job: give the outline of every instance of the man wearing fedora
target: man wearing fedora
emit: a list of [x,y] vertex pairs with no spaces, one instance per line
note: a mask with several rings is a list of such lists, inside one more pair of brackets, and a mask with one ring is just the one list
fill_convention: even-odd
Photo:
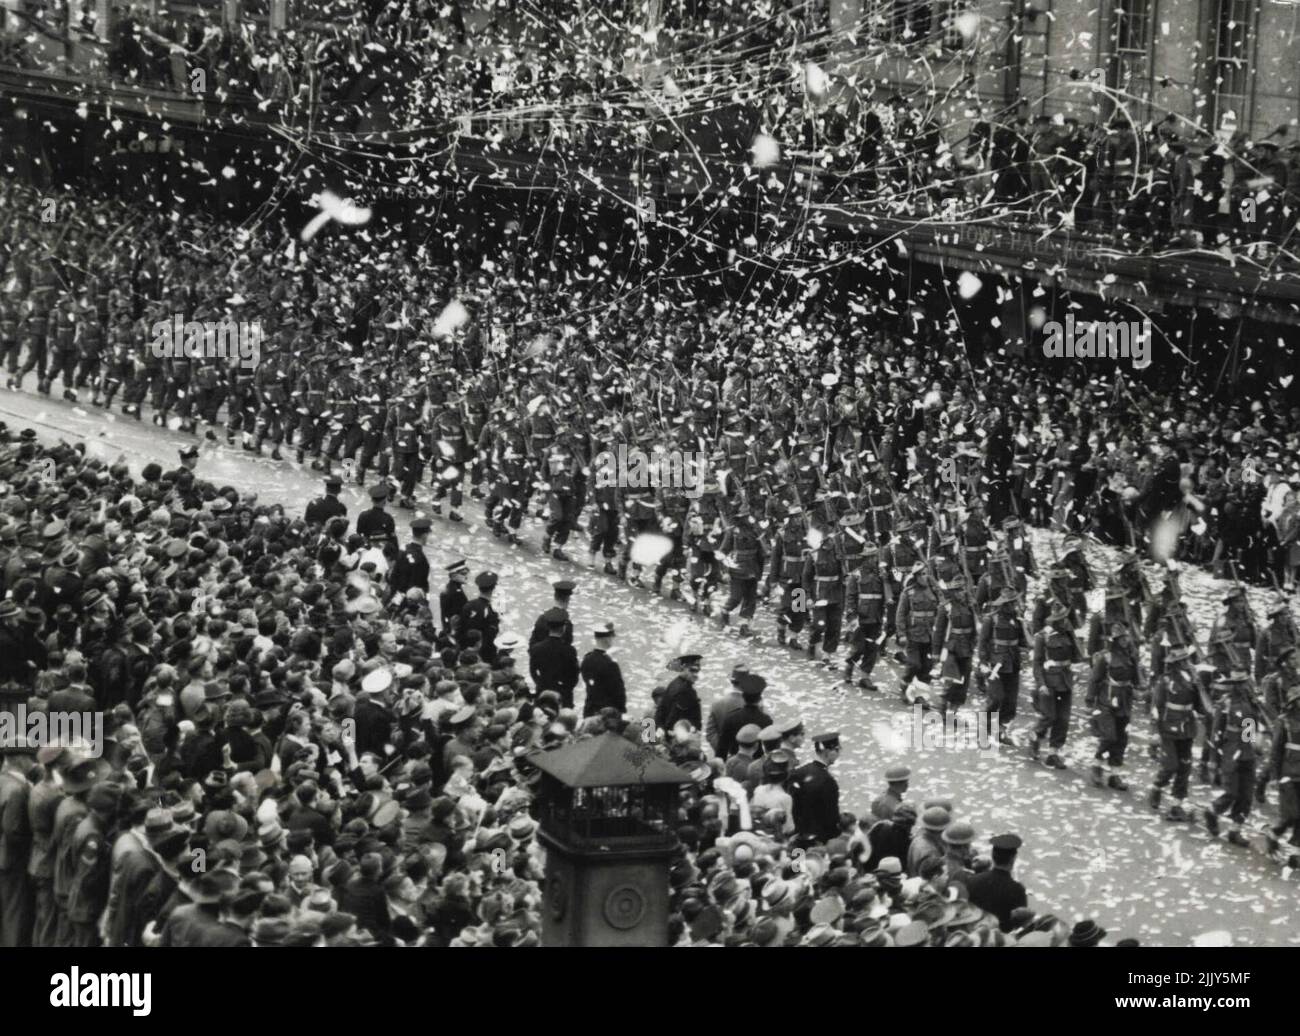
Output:
[[224,900],[234,894],[239,886],[238,873],[223,869],[212,869],[195,874],[183,872],[178,888],[184,900],[172,910],[162,929],[160,945],[164,947],[214,947],[249,944],[247,937],[231,931],[221,923],[221,906]]

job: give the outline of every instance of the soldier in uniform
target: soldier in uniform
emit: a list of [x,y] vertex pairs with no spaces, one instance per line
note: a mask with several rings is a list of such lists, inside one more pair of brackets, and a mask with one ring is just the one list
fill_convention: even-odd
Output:
[[[617,569],[618,579],[627,581],[634,586],[641,586],[641,565],[631,562],[631,551],[633,543],[639,535],[660,532],[653,486],[629,486],[622,489],[623,504],[625,512],[624,523],[624,545]],[[629,579],[629,566],[632,574]]]
[[978,657],[980,669],[985,675],[984,687],[989,715],[998,717],[999,740],[1006,744],[1010,739],[1010,727],[1017,714],[1022,666],[1022,652],[1033,647],[1018,612],[1019,597],[1007,586],[992,603],[991,613],[981,623],[978,641]]
[[549,514],[542,543],[542,553],[562,561],[571,560],[563,548],[575,526],[584,501],[580,493],[585,490],[576,469],[576,460],[569,447],[555,442],[548,450],[544,458],[549,475],[546,509]]
[[845,586],[845,613],[854,624],[850,639],[850,652],[846,661],[845,681],[852,681],[856,664],[862,673],[857,685],[867,690],[876,690],[872,675],[886,637],[886,619],[891,607],[888,584],[881,568],[879,548],[873,543],[865,543],[862,552],[859,570],[850,574]]
[[442,516],[442,500],[450,496],[449,521],[461,522],[460,509],[463,505],[463,490],[464,466],[471,457],[462,413],[457,407],[457,397],[451,396],[445,404],[436,408],[429,434],[433,492],[433,514]]
[[995,601],[1008,586],[1019,599],[1024,599],[1027,591],[1027,579],[1024,573],[1012,568],[1010,556],[1006,549],[995,542],[990,551],[987,570],[978,580],[974,597],[976,609],[981,616],[986,616],[993,606]]
[[910,581],[904,586],[897,607],[895,624],[898,639],[904,651],[904,667],[900,687],[900,695],[904,702],[910,704],[909,689],[914,679],[925,684],[930,679],[932,638],[935,618],[938,608],[938,599],[930,584],[930,579],[923,564],[919,562],[914,567]]
[[109,330],[104,368],[95,393],[94,403],[110,410],[118,390],[123,390],[124,401],[134,376],[134,358],[136,354],[136,325],[125,311],[115,315]]
[[1208,720],[1204,703],[1204,693],[1191,667],[1192,652],[1185,646],[1176,646],[1167,651],[1165,672],[1154,681],[1151,705],[1151,712],[1160,741],[1160,770],[1148,795],[1148,802],[1152,809],[1159,809],[1164,788],[1173,782],[1172,794],[1175,800],[1165,817],[1173,821],[1186,821],[1193,818],[1183,809],[1192,763],[1192,753],[1197,730],[1196,717],[1198,713]]
[[565,615],[563,638],[566,644],[572,645],[574,638],[574,628],[569,616],[569,610],[572,597],[577,585],[573,580],[563,579],[553,582],[553,606],[537,619],[529,639],[530,647],[544,640],[549,634],[549,616],[553,610],[558,610]]
[[1030,578],[1038,576],[1038,571],[1031,543],[1025,534],[1023,524],[1018,517],[1009,516],[1002,521],[1007,550],[1014,571]]
[[[83,296],[77,307],[74,343],[76,350],[77,365],[73,386],[73,396],[89,384],[96,385],[104,346],[104,329],[92,298]],[[97,389],[93,394],[97,400]]]
[[328,471],[332,463],[341,459],[354,460],[363,438],[363,433],[358,417],[359,413],[358,398],[361,391],[361,385],[352,368],[352,362],[346,359],[336,361],[326,389],[325,410],[328,433],[324,449],[323,467]]
[[294,383],[294,371],[291,358],[287,354],[287,345],[282,341],[280,348],[273,352],[268,362],[264,360],[257,369],[254,378],[254,385],[258,406],[257,430],[252,452],[260,453],[264,442],[269,438],[272,443],[272,459],[281,460],[280,447],[284,441],[286,420],[289,408],[289,392],[287,387]]
[[806,601],[812,609],[812,622],[809,647],[809,658],[824,659],[828,666],[836,665],[835,655],[838,649],[842,625],[845,571],[841,539],[831,528],[824,528],[820,540],[805,559],[802,582]]
[[1023,885],[1012,877],[1017,853],[1024,843],[1016,834],[1002,834],[990,839],[992,867],[974,875],[967,884],[969,901],[974,905],[997,916],[1001,932],[1010,932],[1013,926],[1012,915],[1016,910],[1027,906],[1027,894]]
[[[1276,854],[1281,848],[1280,839],[1288,829],[1292,832],[1288,843],[1294,851],[1300,847],[1300,680],[1294,680],[1287,686],[1285,700],[1274,735],[1268,770],[1277,782],[1279,791],[1278,799],[1279,811],[1278,821],[1270,828],[1269,849]],[[1294,868],[1300,866],[1300,853],[1293,851],[1288,855],[1287,866]]]
[[325,447],[330,421],[329,401],[331,393],[331,386],[326,357],[317,355],[311,359],[305,372],[300,377],[294,391],[293,404],[298,416],[298,429],[296,451],[296,462],[302,464],[309,452],[312,458],[312,470],[320,470],[322,466],[322,452]]
[[20,352],[19,321],[21,306],[16,295],[7,293],[0,293],[0,358],[3,362],[8,375],[8,388],[12,389],[17,388],[17,377],[19,366]]
[[1090,569],[1083,553],[1083,541],[1078,535],[1070,534],[1065,537],[1062,548],[1061,566],[1069,571],[1070,608],[1081,620],[1088,613],[1086,594],[1094,588],[1095,583]]
[[984,575],[992,536],[989,528],[985,521],[982,503],[977,499],[971,499],[970,512],[959,528],[959,536],[965,556],[966,571],[970,579],[978,580]]
[[887,789],[870,803],[871,816],[878,821],[892,819],[896,808],[901,805],[909,787],[910,775],[910,768],[903,765],[897,765],[888,769],[884,775],[887,785]]
[[371,542],[378,540],[389,542],[397,546],[394,517],[385,510],[385,504],[388,494],[388,487],[381,482],[370,489],[371,507],[359,515],[356,525],[357,532]]
[[729,568],[730,592],[719,613],[720,626],[725,627],[729,624],[731,613],[739,607],[741,622],[739,632],[743,635],[750,633],[750,624],[756,609],[759,581],[763,574],[764,562],[762,545],[754,529],[752,516],[747,506],[742,505],[735,515],[733,523],[725,533],[719,551],[731,561]]
[[[884,562],[886,575],[889,580],[891,597],[895,601],[900,601],[904,584],[921,559],[914,537],[916,526],[915,522],[909,518],[899,516],[895,534],[884,549]],[[887,616],[887,635],[893,636],[898,628],[895,623],[895,615],[891,614]]]
[[324,528],[331,518],[344,518],[346,529],[347,508],[339,498],[343,483],[339,477],[331,475],[324,480],[325,494],[309,503],[305,511],[304,520],[310,525],[317,525]]
[[429,518],[419,518],[410,523],[412,536],[396,560],[388,577],[388,584],[394,593],[404,593],[411,589],[419,589],[426,597],[429,592],[430,567],[425,550],[433,524]]
[[1036,602],[1032,615],[1030,627],[1032,633],[1036,634],[1042,630],[1046,624],[1051,611],[1059,605],[1066,608],[1069,615],[1069,620],[1072,630],[1079,626],[1085,613],[1075,607],[1075,596],[1070,587],[1070,571],[1064,564],[1056,564],[1048,572],[1048,583]]
[[686,563],[685,548],[685,537],[692,504],[685,487],[664,484],[659,490],[657,497],[657,519],[660,529],[672,540],[672,549],[665,554],[655,569],[653,589],[655,594],[661,594],[664,578],[671,570],[673,577],[669,597],[674,600],[681,598],[681,585],[683,578],[683,567]]
[[[1119,773],[1123,766],[1134,696],[1142,681],[1137,649],[1132,640],[1130,627],[1124,622],[1114,622],[1109,629],[1109,647],[1094,655],[1085,704],[1091,709],[1091,726],[1099,741],[1090,773],[1093,786],[1125,791],[1128,786]],[[1102,762],[1109,764],[1109,778],[1103,774]]]
[[[608,574],[618,574],[613,561],[617,554],[620,515],[622,511],[622,503],[615,473],[616,462],[612,454],[605,452],[597,455],[593,474],[592,511],[588,519],[589,545],[589,567],[596,568],[599,558],[603,558],[604,572]],[[682,527],[675,532],[675,542],[683,543],[687,515],[681,518]],[[658,570],[655,577],[662,578]]]
[[[1298,641],[1296,628],[1287,601],[1281,597],[1269,607],[1267,613],[1269,623],[1259,636],[1255,668],[1256,681],[1262,681],[1278,669],[1280,656],[1286,650],[1297,646]],[[1283,703],[1279,700],[1275,705],[1279,713]]]
[[621,715],[627,709],[626,692],[619,664],[608,655],[615,636],[613,623],[605,622],[597,626],[593,632],[595,647],[583,657],[580,667],[580,673],[586,692],[583,710],[584,718],[598,714],[605,707],[617,709]]
[[386,437],[386,423],[389,413],[387,398],[388,389],[387,380],[379,375],[378,363],[365,366],[357,398],[357,418],[361,434],[360,457],[356,471],[357,484],[364,484],[366,473],[377,463],[377,474],[385,479],[390,471],[385,449]]
[[75,340],[77,331],[77,304],[70,292],[65,292],[50,314],[49,333],[51,344],[51,365],[44,380],[43,393],[48,394],[55,376],[60,377],[63,385],[63,399],[75,402],[74,384],[77,355]]
[[497,574],[486,570],[474,578],[479,596],[462,607],[455,634],[462,650],[469,647],[469,634],[476,629],[481,634],[480,655],[483,661],[489,665],[495,665],[497,653],[495,641],[500,629],[500,617],[493,607],[491,598],[498,581]]
[[421,412],[414,399],[414,390],[409,388],[401,391],[389,407],[384,427],[383,438],[392,455],[392,471],[400,486],[399,507],[414,508],[414,493],[421,474]]
[[1109,639],[1109,631],[1116,623],[1129,627],[1131,637],[1136,640],[1137,634],[1128,594],[1117,578],[1113,578],[1107,582],[1103,610],[1090,616],[1088,622],[1087,651],[1090,658],[1105,649]]
[[795,770],[790,776],[789,785],[794,814],[793,818],[799,839],[806,844],[824,843],[838,836],[840,832],[839,790],[837,783],[830,773],[830,768],[840,756],[839,733],[827,732],[813,736],[814,759]]
[[465,606],[468,601],[463,587],[469,576],[469,566],[462,560],[458,560],[447,566],[447,582],[439,596],[439,611],[442,636],[456,636],[456,625]]
[[779,643],[801,650],[798,637],[806,622],[807,612],[807,599],[801,582],[807,553],[804,527],[800,510],[787,504],[777,503],[778,513],[783,522],[774,540],[767,577],[761,590],[762,596],[767,597],[773,585],[780,587],[781,596],[777,621]]
[[1142,628],[1145,613],[1151,602],[1151,591],[1142,572],[1138,558],[1130,552],[1125,551],[1117,575],[1118,583],[1127,596],[1130,617],[1129,622],[1133,629],[1136,638],[1137,630]]
[[256,383],[256,371],[239,364],[235,364],[230,367],[228,384],[226,442],[234,446],[236,435],[240,436],[243,449],[252,452],[258,414],[258,395]]
[[1031,757],[1038,760],[1043,738],[1050,735],[1049,746],[1052,750],[1045,761],[1046,765],[1062,770],[1066,766],[1060,755],[1068,734],[1073,692],[1073,665],[1084,660],[1073,631],[1070,612],[1064,604],[1058,602],[1049,615],[1047,625],[1035,635],[1033,663],[1035,682],[1035,703],[1040,715],[1031,745]]
[[1234,586],[1224,600],[1227,612],[1211,626],[1210,642],[1216,642],[1218,634],[1225,630],[1231,635],[1227,642],[1232,666],[1248,673],[1253,671],[1253,653],[1257,644],[1258,636],[1255,622],[1243,586]]
[[1264,718],[1257,708],[1249,692],[1249,676],[1245,670],[1232,670],[1220,681],[1226,690],[1216,708],[1211,731],[1211,739],[1217,756],[1223,791],[1203,813],[1206,826],[1212,837],[1220,834],[1220,816],[1228,812],[1234,825],[1227,836],[1229,841],[1241,847],[1248,844],[1240,829],[1249,815],[1253,804],[1257,762],[1256,744],[1264,724]]
[[945,681],[945,690],[940,702],[940,709],[945,715],[949,707],[957,708],[966,702],[977,636],[976,617],[970,601],[968,588],[961,573],[956,573],[945,589],[945,598],[939,605],[935,615],[930,654],[939,656],[940,675]]
[[1199,655],[1192,626],[1185,606],[1178,595],[1175,574],[1169,573],[1166,578],[1166,584],[1160,595],[1151,605],[1147,612],[1144,629],[1144,637],[1150,643],[1152,679],[1158,678],[1164,671],[1167,653],[1176,647],[1185,647],[1190,651],[1193,662]]
[[549,690],[558,692],[564,708],[571,709],[574,705],[573,693],[579,678],[579,661],[572,643],[565,640],[566,626],[571,637],[571,625],[567,612],[559,608],[552,608],[542,615],[541,620],[547,628],[547,635],[540,640],[531,643],[529,653],[529,673],[537,693]]

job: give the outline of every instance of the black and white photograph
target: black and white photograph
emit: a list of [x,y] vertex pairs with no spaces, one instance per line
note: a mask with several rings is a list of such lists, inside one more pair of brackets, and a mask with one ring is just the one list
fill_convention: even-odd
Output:
[[[856,967],[914,1002],[956,975],[989,984],[1032,973],[1046,1018],[1072,1015],[1057,983],[1070,967],[1085,1011],[1186,1010],[1215,1016],[1288,998],[1253,965],[1300,941],[1300,0],[3,0],[0,21],[0,967],[29,967],[34,1007],[115,1007],[124,1019],[194,1010],[233,959],[159,951],[280,948],[277,973],[312,985],[455,974],[543,973],[546,964],[416,957],[399,949],[867,948],[887,951]],[[1116,956],[899,960],[905,948],[1145,949]],[[727,954],[695,980],[763,982],[753,958]],[[825,959],[787,954],[772,972],[814,990]],[[632,956],[590,959],[625,976]],[[301,962],[305,947],[354,951]]]

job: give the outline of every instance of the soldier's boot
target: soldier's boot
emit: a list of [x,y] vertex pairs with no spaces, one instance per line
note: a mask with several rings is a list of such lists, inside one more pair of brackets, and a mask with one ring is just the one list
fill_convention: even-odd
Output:
[[449,511],[448,517],[450,521],[459,523],[463,521],[463,516],[454,508]]
[[271,459],[278,461],[283,460],[282,455],[278,445],[274,445],[271,454]]
[[838,650],[829,651],[823,650],[822,665],[827,669],[833,671],[839,668]]
[[1111,789],[1119,791],[1126,791],[1130,788],[1125,780],[1118,774],[1111,774],[1107,780],[1107,784]]
[[62,397],[63,399],[74,403],[78,401],[78,397],[77,392],[73,389],[65,387],[62,393]]
[[1231,844],[1244,848],[1249,846],[1249,842],[1242,833],[1239,827],[1234,827],[1228,832],[1227,839]]
[[809,659],[816,661],[821,661],[823,657],[823,649],[820,642],[814,642],[810,644],[808,651]]
[[802,642],[798,634],[795,634],[789,638],[788,645],[791,650],[797,652],[804,650]]
[[1212,809],[1208,808],[1203,811],[1203,819],[1206,826],[1207,830],[1212,837],[1218,837],[1220,830],[1219,815]]
[[612,575],[617,575],[618,571],[612,559],[606,559],[603,570],[605,574]]
[[589,554],[589,559],[587,565],[588,568],[594,570],[597,564],[598,552],[592,550]]
[[1267,836],[1267,846],[1270,854],[1275,854],[1281,851],[1281,843],[1274,833],[1270,832]]
[[10,374],[7,379],[6,386],[8,390],[17,390],[20,386],[16,375]]
[[788,628],[783,624],[779,624],[777,631],[777,641],[779,646],[786,646],[788,638]]
[[[642,566],[633,564],[630,568],[630,574],[628,580],[628,585],[638,588],[643,587],[644,583],[642,577]],[[708,606],[706,601],[706,616],[708,613]]]
[[717,617],[718,625],[720,629],[725,629],[729,627],[730,623],[730,612],[724,609],[721,609]]
[[1030,754],[1033,761],[1038,761],[1040,757],[1042,738],[1039,736],[1034,736],[1030,743]]
[[[51,381],[47,378],[43,378],[38,381],[38,393],[48,396],[51,390]],[[159,423],[156,420],[155,423]]]
[[1191,820],[1192,818],[1183,807],[1181,802],[1176,802],[1167,812],[1166,817],[1169,821],[1178,822],[1186,822]]
[[1051,768],[1063,770],[1067,768],[1065,763],[1058,752],[1054,751],[1049,754],[1045,760],[1045,764]]
[[742,621],[738,630],[738,635],[744,637],[752,635],[752,630],[748,621]]
[[1094,787],[1100,788],[1105,786],[1106,782],[1103,773],[1102,767],[1098,764],[1094,764],[1090,769],[1090,779]]
[[844,681],[847,683],[852,683],[855,669],[855,659],[850,657],[845,660],[844,667]]
[[627,577],[628,563],[625,557],[619,561],[615,574],[620,581],[625,581]]
[[484,495],[479,485],[476,483],[471,486],[470,493],[470,498],[476,500],[483,499]]
[[403,495],[398,502],[398,506],[403,509],[413,510],[415,506],[414,498],[408,495]]
[[[555,547],[551,552],[551,557],[557,560],[566,562],[571,560],[571,557],[560,547]],[[452,520],[459,520],[458,518]]]
[[1162,792],[1160,788],[1152,786],[1148,793],[1148,805],[1153,810],[1159,810],[1162,799]]
[[[306,457],[305,449],[300,445],[295,452],[295,460],[297,464],[301,465],[305,463]],[[319,470],[319,460],[313,462],[312,469],[315,470]]]
[[[431,511],[434,516],[441,518],[443,515],[442,505],[440,501],[434,500],[431,506]],[[546,546],[543,546],[543,553],[547,552]]]
[[96,387],[92,393],[91,405],[97,408],[101,407],[104,405],[98,389]]
[[212,427],[208,427],[205,431],[204,437],[205,441],[213,443],[217,442],[217,438],[215,432]]

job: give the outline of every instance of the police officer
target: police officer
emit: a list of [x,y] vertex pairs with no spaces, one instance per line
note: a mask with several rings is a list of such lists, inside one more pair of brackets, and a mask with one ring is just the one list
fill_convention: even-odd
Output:
[[323,528],[331,518],[344,518],[346,528],[347,508],[339,498],[343,483],[339,477],[332,475],[324,479],[325,494],[309,503],[305,512],[304,519],[310,525],[318,525]]
[[456,630],[459,645],[463,649],[469,648],[469,634],[476,630],[481,634],[480,657],[489,665],[495,665],[497,652],[495,641],[500,629],[500,617],[493,607],[491,598],[498,581],[497,575],[489,570],[478,574],[475,579],[478,596],[462,608]]
[[541,617],[547,628],[547,636],[530,644],[529,652],[529,673],[537,693],[549,690],[558,692],[565,708],[572,708],[574,704],[573,693],[579,677],[579,664],[576,652],[571,642],[565,640],[566,627],[571,631],[571,625],[567,612],[559,608],[551,608]]
[[850,652],[846,661],[845,680],[852,682],[856,664],[862,674],[857,684],[868,691],[877,689],[871,678],[885,638],[885,624],[890,605],[888,584],[881,570],[879,550],[875,543],[867,542],[862,547],[859,570],[850,574],[845,587],[845,613],[854,624],[850,639]]
[[789,789],[792,799],[795,826],[800,839],[806,843],[824,843],[838,836],[840,832],[839,788],[829,769],[840,756],[839,732],[826,732],[812,737],[815,758],[792,773],[789,782]]
[[1159,809],[1164,788],[1173,782],[1172,792],[1175,802],[1165,815],[1170,821],[1187,821],[1193,818],[1183,810],[1192,764],[1192,753],[1197,730],[1196,717],[1198,713],[1208,719],[1203,701],[1203,691],[1191,667],[1192,650],[1184,646],[1171,648],[1166,657],[1166,671],[1154,682],[1150,713],[1155,722],[1161,750],[1160,769],[1149,792],[1148,801],[1152,809]]
[[536,620],[529,641],[530,647],[544,640],[549,634],[549,616],[551,611],[558,610],[565,615],[563,634],[565,643],[572,645],[574,637],[573,625],[569,617],[571,599],[577,585],[573,580],[562,579],[553,582],[553,603],[551,608]]
[[1083,657],[1073,631],[1070,610],[1059,602],[1049,614],[1046,626],[1035,635],[1033,661],[1035,681],[1035,704],[1040,714],[1031,745],[1031,758],[1038,760],[1043,738],[1050,735],[1049,746],[1051,750],[1045,761],[1046,765],[1059,769],[1066,768],[1060,753],[1067,739],[1072,705],[1073,685],[1072,665],[1082,661]]
[[356,532],[369,540],[382,539],[397,545],[394,517],[385,510],[385,504],[388,494],[388,486],[381,482],[370,489],[372,505],[359,516],[356,525]]
[[980,629],[977,654],[980,670],[984,677],[984,687],[989,715],[998,717],[999,741],[1010,742],[1010,727],[1018,711],[1023,652],[1032,646],[1018,611],[1019,597],[1008,587],[1004,587],[992,604],[992,613],[983,620]]
[[609,652],[615,637],[615,629],[612,623],[604,622],[597,626],[593,632],[595,647],[584,656],[579,670],[586,690],[583,712],[584,717],[596,715],[604,708],[615,708],[621,714],[627,709],[626,692],[619,664],[610,657]]
[[731,613],[739,607],[741,622],[739,633],[747,636],[756,609],[758,585],[764,566],[763,549],[753,526],[752,516],[747,505],[742,505],[735,514],[734,522],[724,535],[719,551],[732,562],[729,568],[730,588],[728,598],[718,613],[721,627],[729,626]]
[[442,636],[454,636],[460,615],[468,601],[463,587],[469,576],[469,568],[464,560],[457,560],[447,566],[447,582],[439,596],[439,611]]
[[669,684],[657,707],[655,716],[656,726],[665,731],[671,731],[674,725],[681,720],[686,720],[697,730],[702,729],[702,711],[699,696],[695,686],[701,671],[702,656],[695,654],[685,654],[676,658],[671,666],[679,673]]
[[[1113,622],[1109,629],[1109,647],[1094,655],[1085,704],[1092,710],[1090,721],[1098,743],[1090,773],[1093,785],[1123,791],[1129,787],[1119,773],[1123,765],[1134,696],[1142,681],[1137,649],[1132,640],[1129,626],[1123,622]],[[1103,775],[1102,762],[1108,763],[1111,772],[1108,778]]]
[[430,566],[425,552],[432,526],[431,520],[427,518],[419,518],[410,523],[412,536],[396,560],[388,579],[389,585],[394,593],[404,593],[411,589],[419,589],[426,597],[429,591]]
[[1002,834],[990,840],[992,867],[973,876],[967,883],[967,890],[970,903],[998,917],[1000,930],[1007,933],[1012,929],[1012,915],[1015,910],[1027,906],[1027,894],[1024,886],[1013,878],[1012,874],[1018,851],[1023,845],[1022,839],[1014,834]]

